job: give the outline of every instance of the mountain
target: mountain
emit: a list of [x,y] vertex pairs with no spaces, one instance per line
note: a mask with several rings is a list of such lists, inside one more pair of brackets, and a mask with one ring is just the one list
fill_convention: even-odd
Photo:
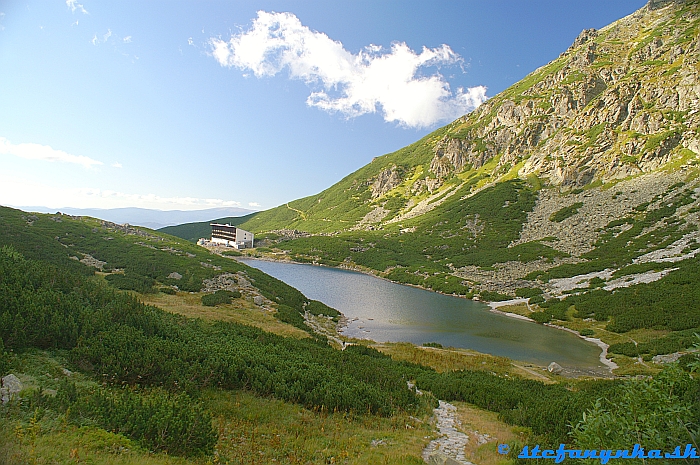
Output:
[[459,200],[476,193],[492,183],[519,178],[534,184],[565,189],[617,182],[647,173],[653,173],[672,162],[674,170],[691,164],[700,150],[700,137],[697,132],[700,115],[700,92],[698,80],[698,5],[697,1],[677,2],[654,1],[635,13],[600,30],[584,30],[561,56],[530,74],[474,111],[408,147],[381,157],[319,194],[298,200],[256,216],[247,226],[256,231],[289,228],[313,232],[334,232],[384,226],[423,215],[459,193]]
[[690,347],[693,331],[700,331],[700,285],[696,284],[700,245],[700,42],[698,37],[700,1],[651,1],[638,11],[599,30],[585,29],[565,52],[470,113],[401,150],[380,157],[323,192],[249,217],[240,227],[255,232],[262,245],[285,251],[290,259],[361,269],[395,281],[491,301],[524,296],[535,306],[523,312],[540,322],[553,321],[578,330],[588,324],[612,343],[611,351],[648,358]]
[[181,210],[158,210],[138,208],[92,209],[83,209],[67,207],[58,209],[52,208],[31,206],[33,207],[19,207],[26,211],[45,213],[54,213],[58,211],[76,216],[86,216],[98,218],[120,224],[126,223],[156,229],[179,224],[201,221],[208,221],[214,218],[225,216],[234,217],[250,214],[254,210],[232,207],[227,207],[185,211]]

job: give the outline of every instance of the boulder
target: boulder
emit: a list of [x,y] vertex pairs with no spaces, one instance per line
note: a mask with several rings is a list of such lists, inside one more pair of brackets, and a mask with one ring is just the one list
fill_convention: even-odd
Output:
[[22,389],[22,385],[19,379],[13,374],[10,374],[0,379],[0,400],[2,403],[6,403],[13,399]]
[[559,364],[555,362],[551,362],[548,366],[547,369],[550,373],[557,374],[562,373],[563,369]]

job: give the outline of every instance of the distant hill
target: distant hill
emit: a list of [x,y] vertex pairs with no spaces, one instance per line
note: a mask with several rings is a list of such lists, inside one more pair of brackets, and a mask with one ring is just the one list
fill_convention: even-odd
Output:
[[192,222],[205,221],[221,217],[240,217],[254,212],[253,210],[231,207],[196,210],[159,210],[139,208],[85,209],[66,207],[57,209],[37,206],[18,207],[25,211],[44,213],[54,213],[58,211],[76,216],[89,216],[120,224],[126,223],[155,229]]
[[214,222],[224,224],[239,225],[253,218],[259,212],[255,212],[244,216],[230,217],[226,217],[199,222],[195,222],[160,228],[159,231],[168,234],[187,240],[195,243],[198,239],[210,237],[211,233],[210,223]]

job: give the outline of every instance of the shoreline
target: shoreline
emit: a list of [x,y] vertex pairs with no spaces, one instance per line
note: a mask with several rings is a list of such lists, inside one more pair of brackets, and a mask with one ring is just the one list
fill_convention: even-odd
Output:
[[[294,264],[315,266],[338,269],[356,272],[390,282],[395,284],[404,285],[443,295],[462,298],[476,302],[480,302],[488,307],[490,312],[503,315],[507,317],[537,323],[532,319],[526,316],[500,310],[497,308],[512,305],[521,304],[523,303],[527,305],[529,299],[523,298],[519,298],[502,301],[494,301],[490,302],[472,299],[466,299],[464,295],[447,294],[417,285],[396,282],[363,269],[347,265],[332,266],[316,263],[308,263],[298,262],[287,258],[279,259],[266,256],[262,257],[253,257],[244,255],[240,257],[228,257],[236,260],[243,259]],[[594,344],[602,350],[598,360],[609,370],[612,375],[613,370],[619,368],[617,364],[611,360],[607,359],[609,345],[597,338],[593,338],[580,335],[577,331],[561,326],[549,323],[543,325],[556,329],[567,331],[586,341]],[[338,334],[345,337],[350,337],[341,333],[340,329],[346,327],[350,320],[341,312],[341,316],[339,320]],[[369,338],[359,338],[366,340],[378,343]]]
[[534,320],[526,316],[514,313],[509,312],[505,312],[497,309],[500,307],[519,304],[524,302],[527,306],[528,299],[522,298],[517,298],[504,301],[485,302],[490,307],[490,311],[494,313],[499,314],[513,318],[519,319],[536,323]]
[[[594,344],[601,349],[601,353],[599,359],[602,364],[609,368],[610,372],[619,367],[614,361],[607,359],[609,344],[608,344],[597,338],[582,336],[578,331],[551,323],[544,323],[545,326],[566,331],[571,333],[586,341]],[[490,311],[509,317],[529,321],[536,323],[534,320],[523,315],[497,310],[500,307],[523,303],[527,304],[528,299],[524,298],[517,298],[504,301],[493,302],[489,302]]]
[[488,306],[490,302],[472,298],[468,298],[464,295],[456,294],[450,294],[438,291],[418,285],[409,283],[405,283],[394,281],[361,267],[353,266],[342,263],[337,266],[332,266],[313,262],[313,263],[295,261],[291,259],[277,259],[266,256],[262,257],[255,257],[244,255],[240,257],[228,257],[226,258],[239,259],[259,260],[263,261],[315,266],[356,272],[389,282],[395,284],[407,286],[447,296],[461,298],[475,302],[479,302]]
[[612,374],[612,370],[619,368],[619,367],[614,361],[607,359],[608,348],[611,347],[601,340],[597,338],[588,337],[580,335],[578,332],[572,329],[561,326],[556,325],[549,323],[543,323],[547,326],[567,331],[577,335],[579,337],[598,346],[602,351],[599,358],[602,363],[609,368]]

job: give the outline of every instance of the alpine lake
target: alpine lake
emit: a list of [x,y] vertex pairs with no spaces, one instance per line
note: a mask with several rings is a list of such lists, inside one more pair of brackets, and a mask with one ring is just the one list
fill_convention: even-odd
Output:
[[569,332],[492,312],[488,306],[481,302],[441,294],[392,282],[362,273],[335,268],[246,258],[238,260],[258,269],[296,288],[309,298],[320,301],[340,311],[347,319],[347,324],[340,331],[345,336],[383,342],[408,342],[418,345],[434,341],[445,347],[464,348],[543,366],[556,361],[560,366],[584,369],[605,367],[600,361],[601,348]]

